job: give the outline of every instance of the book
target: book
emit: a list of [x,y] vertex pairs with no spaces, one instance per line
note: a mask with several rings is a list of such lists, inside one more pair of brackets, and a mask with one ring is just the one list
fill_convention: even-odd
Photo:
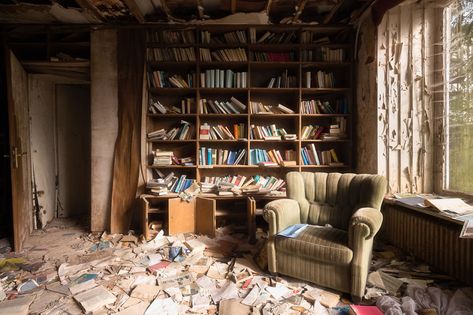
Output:
[[293,225],[292,225],[279,232],[277,235],[289,238],[295,238],[301,233],[308,227],[308,224],[295,224]]
[[473,219],[468,219],[470,220],[465,220],[460,234],[460,238],[473,238]]
[[424,202],[425,206],[429,206],[436,210],[447,214],[456,215],[462,215],[473,212],[473,206],[469,205],[459,198],[438,198],[436,199],[425,199]]
[[350,305],[349,312],[350,315],[383,315],[383,312],[376,306],[355,305],[354,305]]

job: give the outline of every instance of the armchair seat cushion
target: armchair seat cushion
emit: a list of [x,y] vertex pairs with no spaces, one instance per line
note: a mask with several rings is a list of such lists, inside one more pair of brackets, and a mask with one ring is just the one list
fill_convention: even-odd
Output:
[[353,252],[348,246],[348,232],[339,229],[328,227],[310,225],[295,238],[289,238],[278,236],[275,239],[275,243],[276,251],[278,251],[303,257],[310,260],[323,262],[338,265],[349,265],[353,258]]

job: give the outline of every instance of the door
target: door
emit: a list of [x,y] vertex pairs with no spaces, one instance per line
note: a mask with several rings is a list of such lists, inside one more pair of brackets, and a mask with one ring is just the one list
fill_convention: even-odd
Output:
[[169,235],[173,235],[181,233],[195,233],[195,200],[189,201],[191,202],[184,201],[180,198],[170,198],[168,201],[168,231]]
[[200,197],[196,197],[196,205],[195,220],[196,224],[195,229],[196,229],[196,233],[203,234],[213,237],[215,236],[216,226],[216,219],[215,215],[216,207],[216,203],[215,199],[206,198]]
[[30,163],[28,105],[28,79],[27,74],[14,54],[10,50],[6,54],[8,101],[9,130],[10,148],[11,175],[12,195],[13,231],[14,247],[15,251],[20,251],[26,238],[29,234],[31,230],[33,214],[32,209],[31,170]]

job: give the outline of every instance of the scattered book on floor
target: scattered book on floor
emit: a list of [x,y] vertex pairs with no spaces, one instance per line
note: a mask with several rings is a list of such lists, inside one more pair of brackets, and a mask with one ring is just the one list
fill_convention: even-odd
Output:
[[350,305],[349,311],[349,315],[383,315],[383,312],[376,306],[356,305]]

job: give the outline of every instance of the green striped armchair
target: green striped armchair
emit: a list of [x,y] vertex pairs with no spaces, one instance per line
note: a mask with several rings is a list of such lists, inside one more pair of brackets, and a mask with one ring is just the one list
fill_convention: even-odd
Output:
[[[269,235],[267,246],[269,271],[286,275],[305,280],[330,288],[349,293],[355,298],[361,298],[364,294],[370,261],[374,237],[382,225],[381,204],[386,191],[387,183],[385,177],[377,175],[299,172],[291,172],[286,175],[288,199],[281,199],[270,202],[264,207],[264,218],[269,224]],[[287,238],[276,235],[286,227],[300,223],[306,223],[310,225],[295,238]]]

